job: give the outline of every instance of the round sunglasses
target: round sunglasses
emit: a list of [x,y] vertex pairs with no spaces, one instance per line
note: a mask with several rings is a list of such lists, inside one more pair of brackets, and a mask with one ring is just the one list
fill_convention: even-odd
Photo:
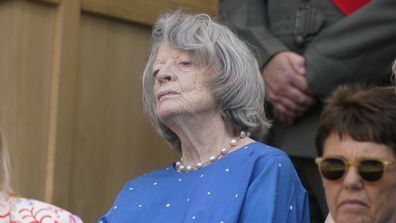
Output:
[[321,175],[328,180],[333,180],[333,181],[342,179],[348,170],[349,166],[356,166],[359,176],[366,181],[372,182],[377,181],[381,179],[385,170],[386,169],[392,167],[396,167],[396,162],[392,162],[372,159],[365,159],[357,161],[350,161],[340,157],[320,157],[315,159],[320,171]]

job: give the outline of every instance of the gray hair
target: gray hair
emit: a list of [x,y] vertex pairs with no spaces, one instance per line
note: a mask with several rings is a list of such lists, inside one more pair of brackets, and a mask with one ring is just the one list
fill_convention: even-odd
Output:
[[395,60],[392,65],[392,71],[395,76],[396,74],[396,60]]
[[214,97],[217,109],[228,127],[236,135],[241,131],[249,131],[253,139],[258,140],[262,139],[269,128],[270,124],[267,119],[264,108],[264,84],[257,61],[253,54],[244,42],[237,37],[230,29],[216,21],[212,20],[211,17],[205,14],[191,14],[179,10],[166,13],[159,17],[154,25],[152,33],[152,51],[143,73],[143,96],[144,110],[148,115],[157,131],[166,139],[171,146],[179,150],[181,149],[180,141],[176,134],[172,131],[160,121],[156,114],[156,101],[153,88],[155,81],[153,75],[153,64],[156,58],[161,43],[169,43],[173,48],[191,53],[194,60],[198,61],[200,66],[205,66],[214,70],[216,75],[207,82],[210,88]]
[[10,162],[9,157],[8,148],[1,130],[0,131],[0,188],[2,192],[6,192],[7,193],[12,192],[12,190],[10,184]]
[[392,64],[392,71],[391,82],[394,88],[395,94],[396,92],[396,59],[395,59]]

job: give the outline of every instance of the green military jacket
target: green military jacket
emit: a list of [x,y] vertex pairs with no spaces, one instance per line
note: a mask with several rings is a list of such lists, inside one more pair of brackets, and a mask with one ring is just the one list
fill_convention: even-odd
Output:
[[[392,61],[396,59],[396,0],[373,0],[346,18],[330,0],[220,0],[220,12],[223,20],[237,32],[241,38],[247,40],[252,46],[263,67],[277,53],[290,50],[305,56],[306,61],[306,71],[308,83],[320,100],[324,100],[336,86],[345,83],[364,82],[380,84],[390,83]],[[273,144],[283,149],[292,156],[307,157],[316,157],[314,140],[318,124],[321,107],[319,103],[290,126],[285,127],[275,121],[271,136]]]

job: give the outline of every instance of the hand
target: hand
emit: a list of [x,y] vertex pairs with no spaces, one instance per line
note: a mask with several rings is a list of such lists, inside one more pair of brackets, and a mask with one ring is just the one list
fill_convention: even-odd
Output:
[[296,117],[300,116],[314,104],[316,100],[312,92],[309,87],[305,74],[306,70],[305,67],[305,58],[291,51],[286,51],[277,54],[269,61],[262,71],[262,75],[265,83],[265,90],[266,96],[272,104],[275,118],[281,122],[289,125],[293,123]]

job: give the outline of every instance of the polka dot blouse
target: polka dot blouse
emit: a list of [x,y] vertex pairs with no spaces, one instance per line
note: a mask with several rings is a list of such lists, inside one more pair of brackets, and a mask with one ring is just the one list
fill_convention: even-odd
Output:
[[179,223],[205,223],[268,222],[309,222],[309,215],[307,195],[287,155],[279,150],[258,142],[254,142],[236,150],[224,157],[203,168],[191,172],[183,173],[177,172],[172,164],[167,167],[139,177],[126,183],[124,187],[117,197],[113,205],[104,216],[99,219],[97,223],[115,223],[138,222],[162,223],[166,222]]

